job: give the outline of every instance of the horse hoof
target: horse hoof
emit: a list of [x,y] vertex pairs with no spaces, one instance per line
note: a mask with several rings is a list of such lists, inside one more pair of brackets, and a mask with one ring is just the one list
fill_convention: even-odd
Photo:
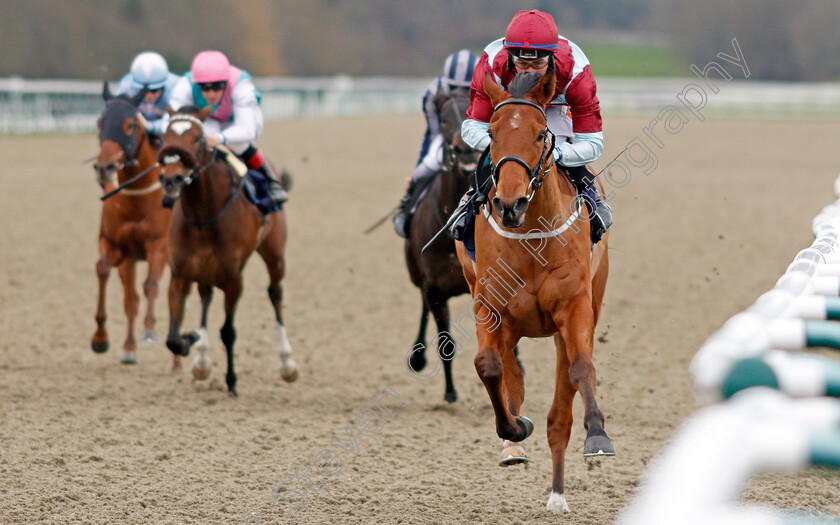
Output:
[[98,341],[91,339],[91,346],[94,352],[99,354],[107,352],[109,348],[109,342],[107,339],[103,341]]
[[298,378],[298,370],[296,366],[295,367],[283,368],[281,367],[280,373],[283,380],[289,383],[295,382]]
[[209,377],[211,370],[209,367],[205,369],[200,369],[195,366],[191,369],[196,380],[205,380]]
[[569,508],[565,498],[565,494],[559,494],[555,492],[552,492],[548,501],[546,507],[549,511],[559,514],[571,512]]
[[410,356],[409,361],[409,365],[413,372],[418,372],[424,369],[427,363],[427,360],[422,350],[418,349],[413,352]]
[[520,434],[516,439],[512,440],[518,442],[523,441],[532,434],[534,429],[534,425],[532,421],[528,418],[524,416],[520,416],[514,418],[518,428]]
[[457,401],[457,392],[453,390],[454,391],[450,391],[446,392],[444,396],[444,400],[448,403],[453,403]]
[[508,440],[504,440],[502,447],[502,450],[500,455],[499,466],[504,467],[520,464],[527,464],[529,460],[523,445],[518,442],[512,442]]
[[155,344],[159,342],[159,337],[155,331],[149,330],[150,331],[145,331],[142,335],[140,339],[140,343],[149,344]]
[[586,438],[584,446],[584,457],[609,456],[615,456],[615,451],[609,438],[605,435],[593,435]]
[[126,351],[122,355],[120,359],[120,363],[125,364],[137,364],[137,358],[135,352],[131,352]]

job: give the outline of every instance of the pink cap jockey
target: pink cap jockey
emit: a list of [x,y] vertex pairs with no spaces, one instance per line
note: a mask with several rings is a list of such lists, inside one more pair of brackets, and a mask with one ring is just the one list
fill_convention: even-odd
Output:
[[194,82],[199,83],[223,81],[228,81],[230,77],[231,69],[230,63],[225,55],[218,51],[204,51],[195,56],[191,66],[191,71]]

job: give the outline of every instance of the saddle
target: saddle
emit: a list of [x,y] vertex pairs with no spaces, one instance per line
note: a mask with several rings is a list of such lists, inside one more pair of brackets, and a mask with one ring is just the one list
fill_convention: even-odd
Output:
[[282,210],[282,203],[273,197],[269,189],[270,182],[265,174],[257,170],[249,169],[245,163],[234,153],[227,146],[219,144],[215,147],[221,156],[228,164],[242,179],[244,193],[248,201],[255,205],[263,215]]

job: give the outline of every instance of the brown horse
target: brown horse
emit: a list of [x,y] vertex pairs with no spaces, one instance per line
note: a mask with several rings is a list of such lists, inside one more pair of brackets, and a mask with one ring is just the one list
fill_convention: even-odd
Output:
[[100,147],[94,166],[99,182],[106,192],[147,170],[146,175],[103,202],[99,236],[99,259],[96,265],[99,287],[98,305],[95,317],[98,327],[91,340],[92,349],[98,353],[106,352],[110,346],[106,328],[105,291],[111,268],[117,266],[124,290],[124,306],[128,322],[122,363],[136,363],[136,342],[134,336],[134,322],[138,311],[139,301],[135,286],[135,265],[138,260],[148,260],[148,275],[143,287],[148,305],[144,323],[145,331],[140,341],[156,343],[154,304],[167,258],[167,237],[171,212],[162,206],[162,190],[158,181],[159,171],[156,166],[158,149],[150,142],[148,134],[137,116],[137,107],[145,92],[131,98],[124,95],[112,97],[106,81],[102,95],[107,104],[98,122]]
[[[234,369],[233,347],[236,336],[234,325],[235,310],[243,288],[242,271],[250,255],[256,250],[265,262],[269,275],[268,295],[274,310],[278,333],[278,352],[281,360],[280,373],[284,380],[291,382],[298,378],[297,366],[291,358],[291,348],[282,319],[282,280],[285,270],[284,250],[287,236],[285,213],[281,210],[263,217],[259,210],[244,197],[241,178],[217,150],[206,147],[203,124],[212,110],[187,107],[172,116],[159,157],[162,168],[161,180],[166,197],[175,201],[169,235],[171,279],[169,290],[170,325],[166,345],[176,357],[175,372],[180,368],[180,356],[187,356],[193,343],[198,350],[192,373],[199,379],[208,378],[210,365],[206,331],[207,314],[214,286],[225,293],[225,321],[220,333],[227,353],[226,382],[230,393],[235,396],[236,376]],[[197,282],[202,304],[201,327],[198,332],[182,335],[180,331],[186,298],[193,282]]]
[[512,351],[521,337],[554,337],[556,348],[556,377],[554,400],[548,415],[547,433],[553,461],[553,485],[547,508],[555,512],[568,511],[564,491],[564,458],[572,427],[572,405],[576,392],[580,392],[585,406],[584,427],[587,431],[583,456],[615,455],[604,428],[604,417],[595,399],[596,374],[592,361],[594,329],[599,316],[608,273],[607,234],[591,250],[588,221],[580,220],[581,204],[571,183],[559,173],[551,154],[553,141],[545,117],[545,108],[555,91],[555,75],[552,70],[541,76],[537,73],[518,75],[506,93],[487,75],[483,86],[495,108],[490,122],[492,174],[495,185],[488,197],[493,210],[483,209],[475,224],[476,263],[469,258],[462,243],[457,243],[458,255],[473,296],[473,308],[477,326],[478,352],[473,363],[488,393],[495,413],[497,434],[504,440],[501,465],[528,461],[521,443],[534,429],[532,421],[519,415],[524,396],[523,376]]
[[[445,382],[445,400],[451,403],[457,400],[457,393],[453,385],[451,361],[455,354],[455,343],[450,332],[448,299],[470,291],[456,257],[454,241],[447,236],[433,243],[424,254],[420,251],[442,227],[469,186],[468,178],[476,166],[478,154],[463,142],[460,136],[460,126],[465,116],[469,101],[468,97],[453,96],[441,103],[441,124],[444,140],[443,168],[428,187],[426,195],[419,204],[411,220],[409,235],[405,242],[405,258],[411,280],[421,291],[422,311],[418,336],[407,357],[407,364],[415,374],[425,367],[426,329],[430,310],[435,319],[438,330],[437,343],[438,353],[443,363]],[[437,367],[434,373],[421,375],[430,378],[437,374]]]

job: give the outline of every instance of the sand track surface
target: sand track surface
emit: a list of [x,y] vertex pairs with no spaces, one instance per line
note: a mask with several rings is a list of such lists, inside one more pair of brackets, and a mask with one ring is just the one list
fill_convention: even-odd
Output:
[[[840,127],[829,124],[692,121],[679,134],[663,135],[654,171],[649,176],[636,167],[623,187],[612,190],[615,222],[610,243],[611,270],[595,351],[600,404],[618,456],[584,462],[581,401],[575,401],[576,420],[567,457],[567,499],[573,512],[560,518],[545,511],[552,476],[545,419],[553,392],[554,348],[550,340],[523,340],[521,356],[527,373],[524,411],[537,427],[527,444],[531,464],[503,470],[496,465],[499,445],[488,397],[472,366],[476,340],[461,336],[454,366],[458,402],[444,404],[442,376],[419,382],[404,368],[403,359],[414,339],[420,311],[420,293],[409,283],[400,242],[388,224],[368,236],[361,232],[397,203],[423,134],[421,115],[277,122],[269,124],[259,144],[269,157],[290,169],[296,180],[287,209],[290,234],[285,285],[285,318],[301,378],[294,384],[283,383],[277,370],[276,334],[266,292],[267,276],[261,260],[252,256],[245,271],[246,286],[237,316],[238,400],[224,392],[225,361],[219,331],[223,320],[222,295],[217,291],[208,323],[214,368],[208,382],[170,375],[171,354],[162,343],[139,347],[136,367],[118,364],[125,328],[120,281],[113,271],[107,292],[111,351],[96,356],[88,345],[94,328],[99,190],[90,167],[79,162],[97,151],[95,135],[7,137],[0,141],[0,439],[0,523],[201,524],[250,523],[535,523],[607,524],[627,502],[651,460],[687,415],[697,409],[686,369],[693,354],[712,332],[774,285],[798,251],[811,245],[810,220],[834,198],[831,185],[839,170]],[[748,486],[747,498],[811,512],[840,514],[835,473],[812,471],[800,475],[762,478]],[[644,131],[648,118],[607,118],[604,125],[607,148],[598,169]],[[157,331],[163,340],[168,327],[167,270],[157,308]],[[197,328],[200,306],[195,289],[188,302],[185,329]],[[452,316],[470,309],[463,296],[451,302]],[[370,417],[369,436],[354,427]],[[145,264],[138,265],[138,290],[145,276]]]

